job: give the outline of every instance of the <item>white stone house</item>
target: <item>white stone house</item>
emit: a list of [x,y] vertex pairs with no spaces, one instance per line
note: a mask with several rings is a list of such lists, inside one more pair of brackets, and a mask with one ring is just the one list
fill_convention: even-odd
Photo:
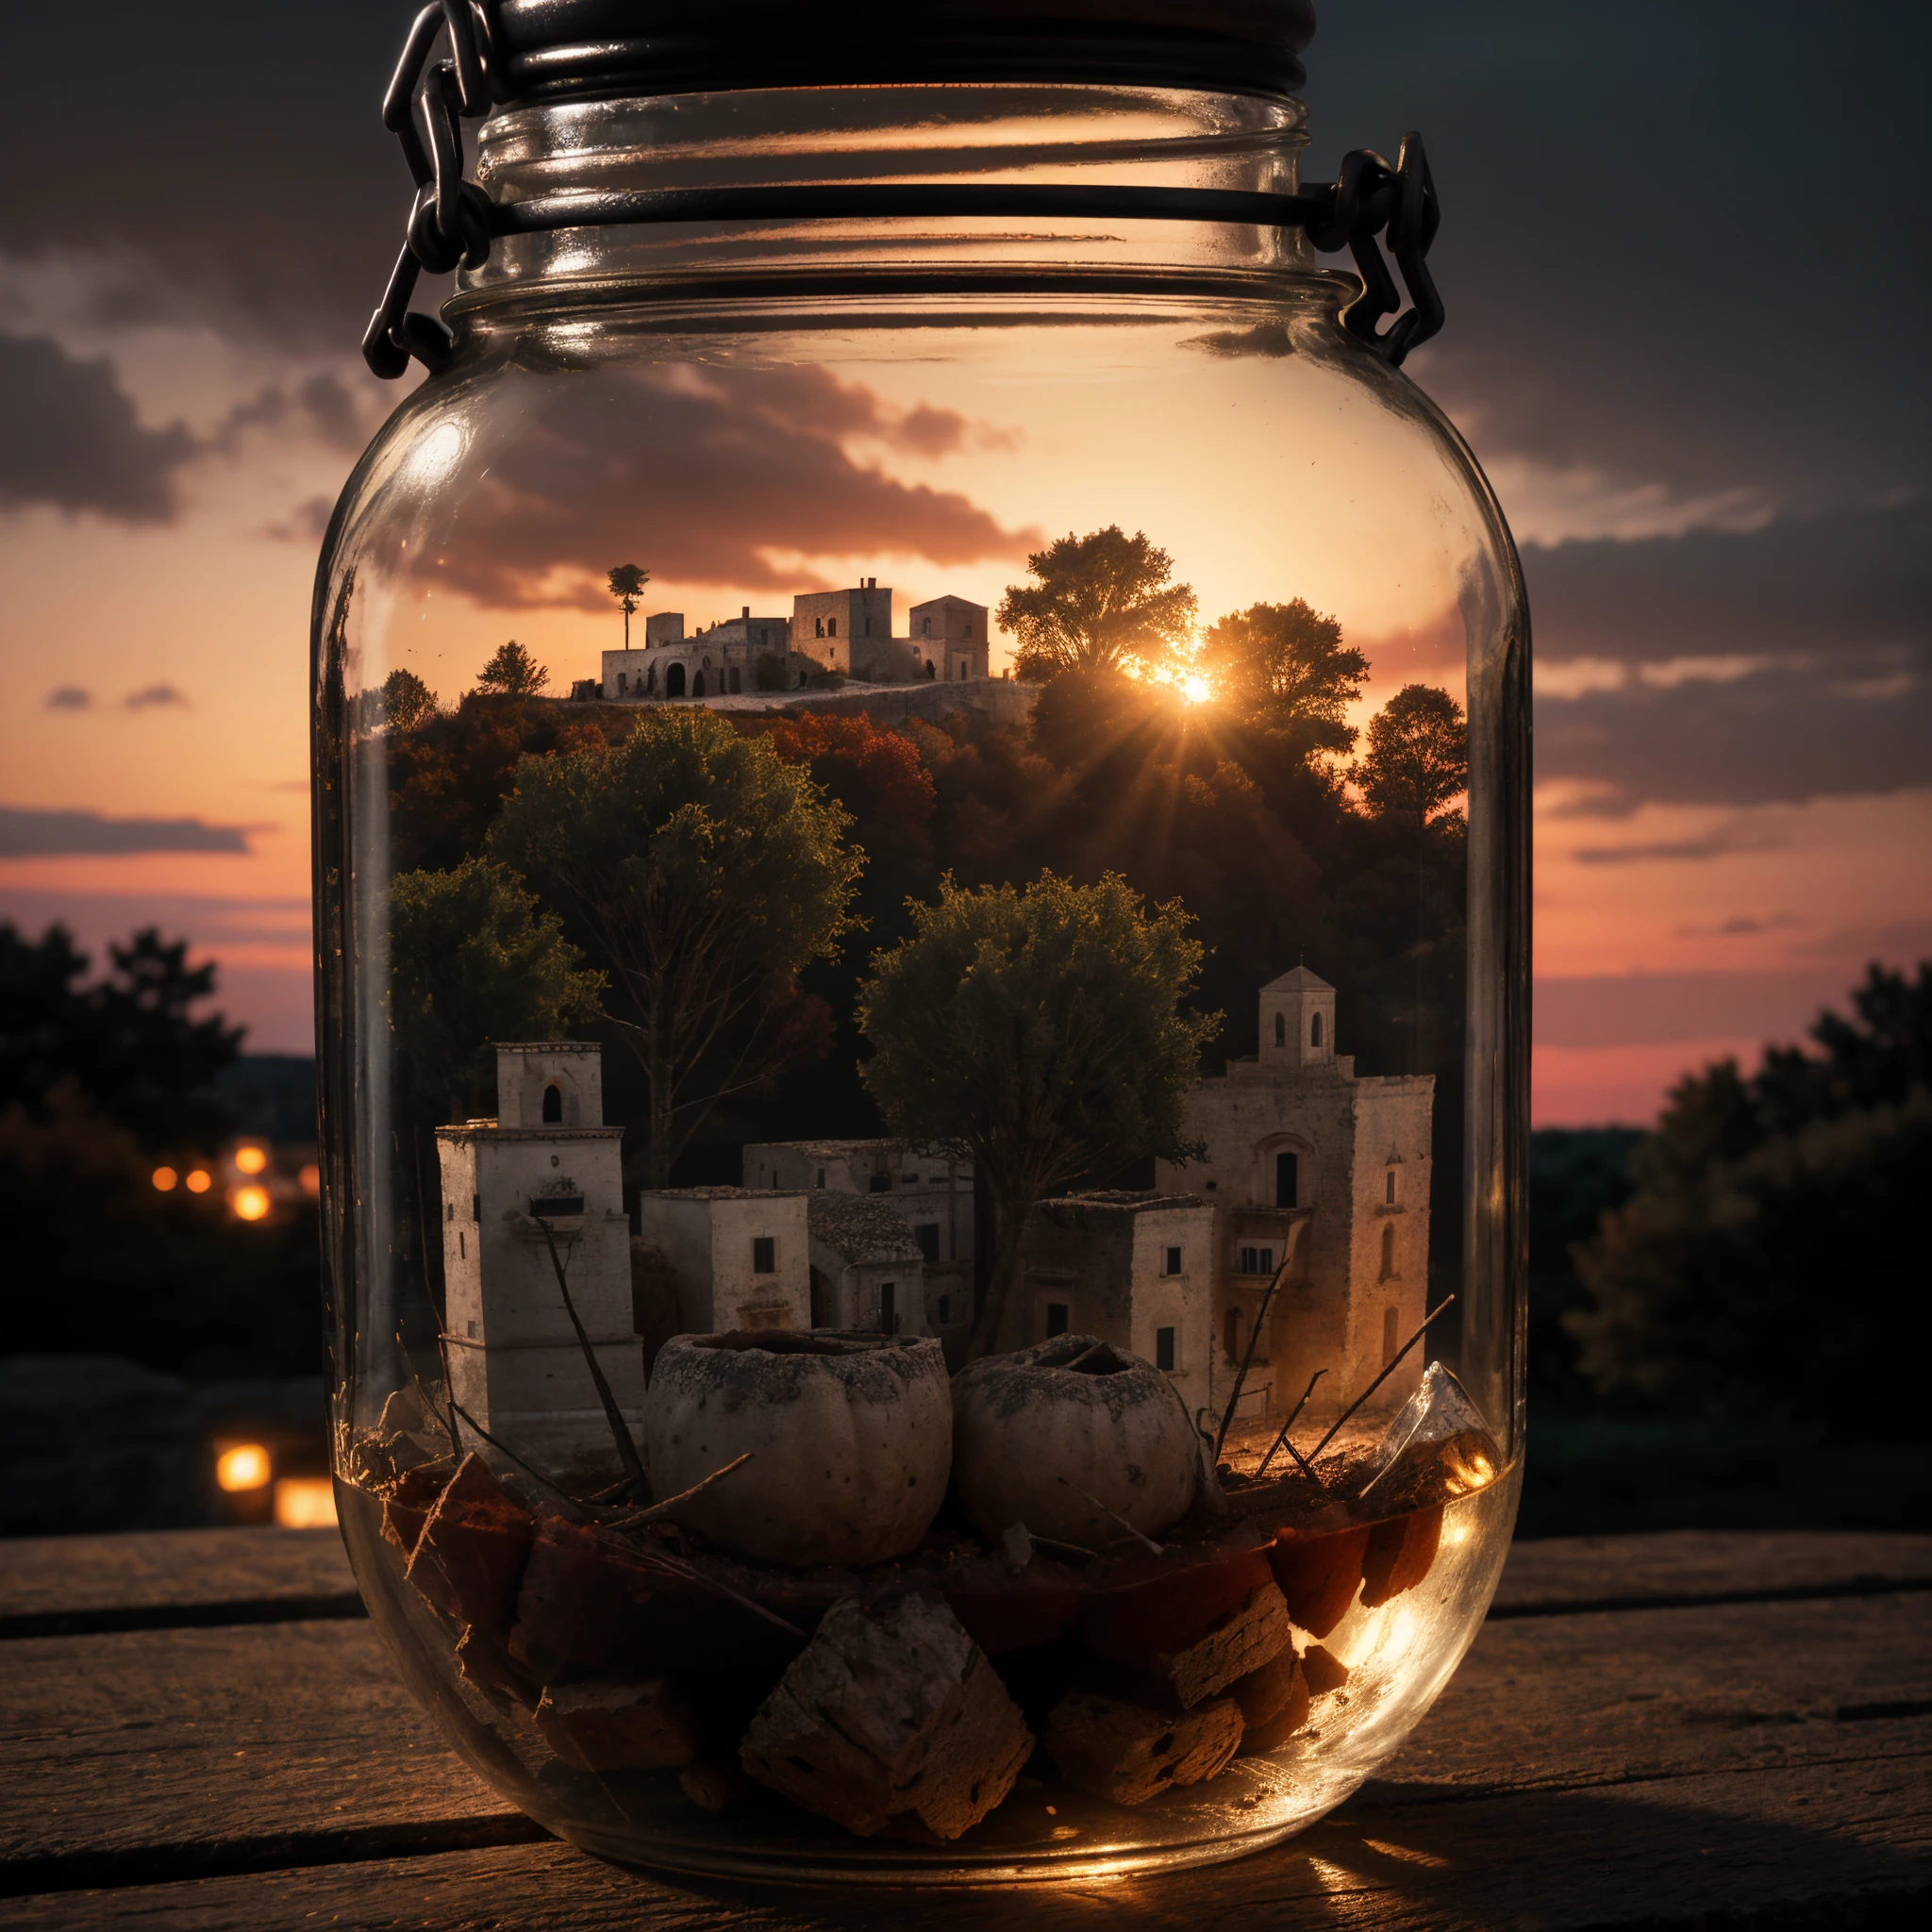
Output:
[[[656,1250],[668,1265],[675,1282],[675,1331],[703,1333],[770,1328],[806,1329],[813,1324],[809,1283],[809,1239],[804,1195],[723,1186],[641,1191],[639,1197],[638,1230],[640,1246]],[[654,1326],[662,1326],[661,1310],[645,1311]]]
[[[1212,1206],[1216,1226],[1210,1404],[1225,1404],[1271,1279],[1285,1261],[1288,1274],[1274,1297],[1243,1391],[1240,1416],[1257,1418],[1291,1407],[1316,1369],[1326,1370],[1307,1414],[1330,1418],[1365,1388],[1424,1318],[1426,1309],[1433,1075],[1357,1076],[1351,1058],[1335,1054],[1336,989],[1300,966],[1259,991],[1260,1048],[1257,1058],[1230,1061],[1224,1076],[1198,1081],[1186,1101],[1186,1130],[1208,1150],[1202,1160],[1157,1165],[1157,1188],[1189,1187]],[[1418,1352],[1377,1391],[1376,1409],[1407,1398],[1420,1374],[1424,1352]]]
[[911,675],[947,681],[981,680],[990,676],[990,635],[988,608],[950,593],[910,608],[908,642],[912,648]]
[[1203,1197],[1193,1193],[1102,1191],[1057,1198],[1041,1204],[1028,1223],[1021,1258],[1021,1278],[1003,1313],[997,1347],[1003,1351],[1024,1347],[1061,1333],[1090,1334],[1125,1348],[1165,1371],[1198,1424],[1206,1417],[1212,1398],[1215,1210]]
[[824,1191],[806,1195],[809,1238],[810,1326],[917,1336],[928,1333],[922,1252],[902,1217],[877,1200],[843,1191]]
[[757,669],[759,658],[772,658],[786,665],[785,688],[795,689],[806,685],[814,665],[790,660],[791,619],[777,615],[757,616],[747,605],[738,618],[720,622],[687,637],[683,612],[659,612],[646,617],[642,648],[602,652],[602,696],[608,702],[642,702],[741,694],[758,690]]
[[518,1453],[556,1474],[605,1470],[616,1457],[610,1428],[558,1283],[546,1232],[564,1262],[570,1297],[619,1407],[634,1426],[641,1422],[643,1366],[633,1321],[627,1224],[622,1202],[621,1127],[603,1125],[600,1047],[570,1041],[503,1043],[496,1047],[498,1115],[438,1128],[449,1374],[455,1399],[483,1426]]
[[891,638],[891,589],[880,589],[873,577],[853,588],[795,595],[790,627],[791,651],[799,658],[810,660],[829,670],[863,676]]

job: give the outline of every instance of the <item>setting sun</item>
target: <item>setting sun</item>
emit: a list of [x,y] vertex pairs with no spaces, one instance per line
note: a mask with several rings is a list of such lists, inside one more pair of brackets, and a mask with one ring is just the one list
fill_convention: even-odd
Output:
[[1190,703],[1201,703],[1207,701],[1210,695],[1210,685],[1205,676],[1196,674],[1187,675],[1180,680],[1181,691]]

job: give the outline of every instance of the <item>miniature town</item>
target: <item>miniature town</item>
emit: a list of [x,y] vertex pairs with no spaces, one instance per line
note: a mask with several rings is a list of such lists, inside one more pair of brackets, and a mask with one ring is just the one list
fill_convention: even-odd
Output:
[[683,612],[658,612],[645,617],[643,647],[602,652],[601,679],[591,689],[608,703],[643,703],[804,690],[816,678],[831,676],[869,683],[981,682],[990,678],[989,607],[945,594],[910,608],[906,636],[892,636],[892,591],[870,577],[855,587],[795,595],[791,615],[755,615],[747,605],[736,619],[716,622],[687,636]]
[[603,1124],[601,1050],[566,1040],[497,1046],[497,1115],[440,1128],[446,1391],[399,1390],[341,1460],[450,1660],[452,1689],[541,1774],[587,1774],[624,1804],[675,1802],[696,1816],[782,1801],[791,1816],[926,1845],[1053,1840],[1082,1807],[1141,1807],[1282,1756],[1411,1691],[1400,1644],[1384,1657],[1382,1607],[1433,1578],[1431,1604],[1455,1605],[1466,1527],[1445,1531],[1445,1508],[1490,1507],[1508,1488],[1490,1427],[1424,1341],[1431,1079],[1361,1076],[1335,1051],[1335,989],[1301,966],[1259,990],[1260,1053],[1194,1086],[1187,1123],[1201,1158],[1159,1172],[1153,1191],[1067,1194],[1036,1210],[991,1350],[961,1362],[975,1299],[974,1173],[956,1154],[875,1139],[747,1143],[741,1186],[648,1189],[624,1203],[619,1128]]

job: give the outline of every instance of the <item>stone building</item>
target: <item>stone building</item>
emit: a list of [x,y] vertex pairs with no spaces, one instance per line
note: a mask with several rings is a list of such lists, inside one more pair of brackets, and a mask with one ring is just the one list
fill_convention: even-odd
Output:
[[923,1255],[905,1220],[880,1201],[844,1191],[822,1191],[806,1195],[809,1236],[810,1323],[811,1327],[872,1331],[886,1334],[921,1335],[927,1333]]
[[1197,1424],[1206,1417],[1212,1396],[1215,1209],[1193,1193],[1098,1192],[1056,1198],[1038,1207],[1026,1228],[1018,1290],[1005,1307],[997,1348],[1014,1350],[1061,1333],[1091,1334],[1130,1350],[1167,1373]]
[[498,1115],[438,1128],[449,1374],[455,1398],[479,1424],[521,1455],[558,1474],[602,1470],[615,1456],[608,1424],[560,1291],[546,1232],[564,1262],[570,1297],[620,1407],[633,1424],[640,1422],[644,1390],[642,1363],[633,1323],[627,1222],[622,1206],[621,1127],[603,1125],[600,1047],[567,1041],[504,1043],[496,1047]]
[[725,1187],[645,1191],[639,1195],[637,1248],[662,1260],[655,1272],[640,1268],[641,1285],[656,1278],[658,1293],[673,1297],[673,1309],[638,1307],[633,1321],[643,1333],[674,1332],[700,1333],[773,1328],[804,1329],[813,1325],[809,1282],[810,1248],[804,1195]]
[[[1316,1369],[1327,1370],[1307,1414],[1330,1418],[1367,1386],[1423,1319],[1426,1308],[1433,1076],[1357,1076],[1351,1058],[1335,1054],[1336,990],[1300,966],[1263,988],[1259,993],[1260,1050],[1256,1058],[1231,1061],[1224,1076],[1197,1082],[1186,1104],[1186,1129],[1208,1150],[1199,1161],[1157,1164],[1158,1188],[1190,1187],[1212,1207],[1215,1226],[1211,1407],[1227,1400],[1272,1277],[1286,1263],[1243,1389],[1240,1416],[1257,1418],[1291,1407]],[[1407,1398],[1422,1369],[1420,1353],[1383,1386],[1376,1408]]]
[[811,659],[825,669],[861,676],[891,637],[891,590],[879,590],[875,578],[868,578],[855,588],[795,595],[790,627],[791,649],[797,657]]
[[912,674],[949,682],[990,677],[989,608],[950,594],[912,607],[908,614],[908,639],[913,658]]
[[738,618],[720,622],[687,637],[683,612],[660,612],[645,618],[643,648],[602,652],[602,696],[610,702],[641,702],[741,694],[758,690],[758,659],[767,658],[782,668],[783,689],[803,688],[812,667],[789,660],[792,621],[783,616],[756,616],[746,605]]
[[742,1150],[742,1175],[747,1188],[863,1195],[898,1217],[910,1232],[922,1263],[925,1334],[948,1335],[968,1325],[972,1318],[974,1221],[973,1166],[930,1148],[908,1147],[891,1139],[852,1139],[746,1144]]

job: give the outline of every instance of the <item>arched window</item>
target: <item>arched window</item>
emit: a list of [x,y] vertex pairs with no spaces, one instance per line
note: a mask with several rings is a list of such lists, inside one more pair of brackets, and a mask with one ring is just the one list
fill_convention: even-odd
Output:
[[1274,1042],[1277,1047],[1284,1047],[1286,1042],[1286,1023],[1285,1014],[1276,1013],[1274,1022]]
[[694,675],[691,684],[691,693],[694,698],[702,698],[706,693],[706,681],[704,673],[700,671]]
[[1396,1277],[1394,1246],[1395,1230],[1392,1223],[1387,1223],[1382,1229],[1380,1278],[1385,1281]]
[[927,659],[924,666],[924,675],[928,679],[936,677],[935,664],[933,660]]
[[1318,1011],[1312,1016],[1310,1027],[1310,1045],[1317,1047],[1323,1045],[1324,1036],[1323,1015]]
[[684,666],[675,663],[667,668],[665,686],[666,697],[675,699],[684,697],[686,681]]
[[562,1095],[560,1087],[553,1081],[544,1088],[541,1106],[541,1119],[545,1124],[560,1124],[562,1121]]
[[927,617],[922,620],[922,636],[927,637],[931,635],[931,619]]

